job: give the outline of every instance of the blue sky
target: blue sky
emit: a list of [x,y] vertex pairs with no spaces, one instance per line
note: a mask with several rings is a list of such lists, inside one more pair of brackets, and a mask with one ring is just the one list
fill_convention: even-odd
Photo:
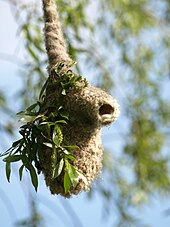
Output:
[[[82,193],[81,195],[74,197],[68,200],[64,199],[59,196],[52,196],[44,184],[42,177],[40,179],[40,185],[37,194],[32,191],[27,173],[25,173],[23,182],[19,182],[16,166],[15,166],[10,184],[6,182],[4,166],[1,162],[0,165],[0,183],[1,181],[0,190],[0,226],[9,227],[13,227],[16,220],[20,220],[29,216],[29,206],[30,196],[32,193],[39,202],[39,209],[43,215],[47,217],[46,227],[52,227],[57,226],[64,227],[66,226],[81,227],[80,224],[71,223],[71,218],[68,214],[66,207],[71,206],[84,227],[110,227],[115,219],[116,213],[109,215],[105,221],[102,217],[102,201],[99,194],[95,193],[92,200],[87,199],[86,193]],[[0,39],[0,70],[1,74],[0,79],[0,89],[4,89],[7,93],[9,98],[11,97],[11,101],[13,95],[22,84],[19,76],[18,75],[19,67],[11,62],[4,60],[8,55],[12,57],[16,53],[16,49],[19,41],[16,35],[17,30],[17,26],[11,13],[10,8],[8,3],[4,1],[0,1],[0,32],[1,30]],[[151,202],[138,211],[138,216],[152,227],[170,227],[170,217],[163,217],[163,211],[170,207],[170,201],[160,200],[156,195]],[[13,138],[6,138],[6,141],[1,141],[4,149],[10,146]],[[108,147],[113,145],[114,141],[110,142],[107,139],[107,142],[103,141]],[[104,130],[106,132],[112,133],[112,127]],[[96,183],[93,187],[97,187]],[[101,180],[105,183],[104,179]]]

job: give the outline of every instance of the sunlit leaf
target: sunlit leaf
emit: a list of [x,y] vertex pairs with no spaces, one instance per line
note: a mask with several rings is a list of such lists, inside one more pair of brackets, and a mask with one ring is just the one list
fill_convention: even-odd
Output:
[[56,134],[54,138],[53,136],[53,141],[57,148],[60,144],[60,141],[57,135]]
[[61,94],[64,95],[66,95],[66,91],[67,90],[63,89]]
[[56,124],[55,125],[53,132],[53,136],[52,137],[53,141],[57,147],[62,143],[63,139],[63,135],[60,127]]
[[57,178],[61,173],[63,169],[64,165],[64,161],[62,158],[58,164],[57,164],[55,172],[54,178]]
[[66,195],[69,191],[71,186],[71,182],[68,172],[65,172],[64,177],[64,189]]
[[19,120],[21,122],[29,122],[35,120],[35,116],[27,116],[29,117],[24,117]]
[[78,149],[79,147],[75,145],[68,145],[66,146],[62,146],[65,148],[74,149]]
[[67,157],[65,158],[72,160],[74,163],[76,160],[77,159],[73,156],[75,155],[69,154],[65,156]]
[[79,179],[79,177],[78,179],[79,175],[74,166],[69,163],[68,164],[68,171],[67,169],[70,178],[71,184],[72,182],[73,187],[76,187],[77,184]]
[[66,124],[68,123],[64,120],[59,120],[55,122],[55,123],[59,124],[57,123],[61,124],[59,123],[63,124],[61,123]]
[[48,147],[53,148],[53,145],[50,143],[45,142],[44,144],[43,142],[44,145]]
[[69,153],[71,152],[65,149],[63,149],[62,152],[67,155],[71,154]]

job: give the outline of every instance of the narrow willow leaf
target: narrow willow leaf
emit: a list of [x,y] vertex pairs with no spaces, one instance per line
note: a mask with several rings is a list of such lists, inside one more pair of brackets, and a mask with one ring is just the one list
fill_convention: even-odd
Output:
[[56,169],[55,173],[54,178],[57,178],[61,173],[63,169],[64,165],[64,161],[62,158],[59,163],[56,165]]
[[72,154],[68,154],[67,156],[66,154],[66,158],[72,160],[74,163],[76,160],[76,159]]
[[19,172],[20,182],[22,179],[22,177],[24,165],[23,165],[19,168]]
[[48,79],[47,79],[40,92],[39,96],[39,100],[41,100],[43,95],[48,83]]
[[23,140],[24,139],[20,139],[18,140],[14,142],[13,141],[12,147],[15,147],[20,144]]
[[76,170],[74,166],[69,163],[68,164],[68,172],[70,179],[71,182],[74,188],[75,188],[77,184],[79,179],[79,175]]
[[10,181],[11,167],[11,166],[10,162],[6,162],[6,176],[9,183]]
[[27,49],[30,54],[34,59],[36,62],[39,62],[39,58],[38,57],[33,50],[29,45],[27,45]]
[[58,147],[60,145],[60,141],[58,135],[53,133],[53,140],[54,144]]
[[0,157],[6,156],[8,154],[14,150],[16,149],[14,147],[10,147],[8,150],[3,153],[0,153]]
[[19,120],[21,122],[29,122],[34,120],[35,118],[35,116],[26,116],[28,117],[24,117]]
[[65,149],[62,150],[64,154],[69,155],[71,154],[70,151],[69,151]]
[[45,125],[50,123],[48,122],[43,122],[38,125]]
[[27,113],[27,111],[21,111],[16,114],[17,116],[26,115]]
[[14,150],[13,155],[17,154],[18,153],[22,153],[20,152],[22,148],[24,143],[25,143],[24,139],[21,139],[20,144],[19,143],[18,147],[19,148],[15,147],[15,152]]
[[48,147],[53,148],[53,145],[50,143],[45,143],[47,142],[43,143],[44,145]]
[[25,167],[29,170],[31,178],[32,183],[36,191],[37,191],[38,185],[38,179],[37,174],[35,169],[31,163],[26,155],[23,155],[22,158],[23,163]]
[[26,111],[30,111],[34,109],[38,104],[39,106],[38,102],[37,102],[33,104],[26,109]]
[[53,180],[55,178],[55,174],[57,161],[57,154],[56,149],[57,148],[53,147],[51,158],[51,162],[52,176]]
[[66,124],[68,123],[64,120],[59,120],[55,122],[55,123],[59,124],[57,123],[62,123]]
[[71,184],[70,178],[68,172],[65,172],[64,177],[64,190],[66,195],[69,191],[71,186]]
[[63,135],[60,127],[56,124],[53,131],[53,141],[57,147],[62,143],[63,139]]
[[61,117],[66,118],[68,121],[69,117],[69,114],[67,110],[66,112],[66,110],[62,108],[60,111],[60,113]]
[[10,155],[2,160],[5,162],[16,162],[21,160],[22,159],[22,155]]
[[31,116],[37,116],[37,113],[25,110],[26,111],[21,111],[17,113],[17,116],[26,116],[24,115]]
[[48,140],[49,140],[49,137],[45,135],[41,132],[41,135]]
[[77,148],[78,150],[79,147],[75,145],[70,145],[66,146],[62,146],[65,148],[76,149]]
[[31,165],[29,170],[30,172],[32,183],[36,191],[37,191],[38,185],[38,179],[37,174],[35,168]]

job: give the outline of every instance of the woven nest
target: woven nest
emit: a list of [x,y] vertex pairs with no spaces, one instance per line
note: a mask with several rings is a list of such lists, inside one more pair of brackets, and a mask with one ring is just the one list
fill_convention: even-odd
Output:
[[[73,154],[76,160],[76,161],[72,163],[78,171],[82,173],[78,180],[76,187],[71,187],[69,192],[65,193],[64,186],[64,170],[60,176],[55,179],[52,178],[51,174],[50,165],[51,155],[51,151],[52,150],[43,145],[42,151],[39,155],[40,166],[45,177],[46,184],[49,188],[52,194],[60,194],[65,197],[69,197],[74,194],[76,195],[82,191],[87,191],[94,178],[98,177],[101,171],[102,165],[102,153],[101,130],[102,126],[108,125],[115,121],[119,115],[119,106],[116,101],[113,97],[109,95],[102,90],[98,88],[91,86],[89,83],[88,85],[79,90],[73,89],[63,96],[60,90],[54,87],[49,89],[48,90],[44,103],[48,110],[50,104],[58,106],[58,103],[62,102],[62,107],[68,112],[69,116],[69,121],[65,124],[62,125],[62,129],[64,140],[69,144],[78,146],[78,148],[73,149]],[[83,176],[86,178],[87,182],[84,181],[81,176]]]

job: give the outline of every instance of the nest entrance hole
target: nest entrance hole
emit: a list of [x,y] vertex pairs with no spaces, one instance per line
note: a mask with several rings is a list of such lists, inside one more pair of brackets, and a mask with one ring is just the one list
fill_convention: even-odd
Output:
[[99,109],[99,114],[102,115],[109,114],[109,115],[113,114],[114,110],[114,109],[111,105],[107,104],[103,104]]

